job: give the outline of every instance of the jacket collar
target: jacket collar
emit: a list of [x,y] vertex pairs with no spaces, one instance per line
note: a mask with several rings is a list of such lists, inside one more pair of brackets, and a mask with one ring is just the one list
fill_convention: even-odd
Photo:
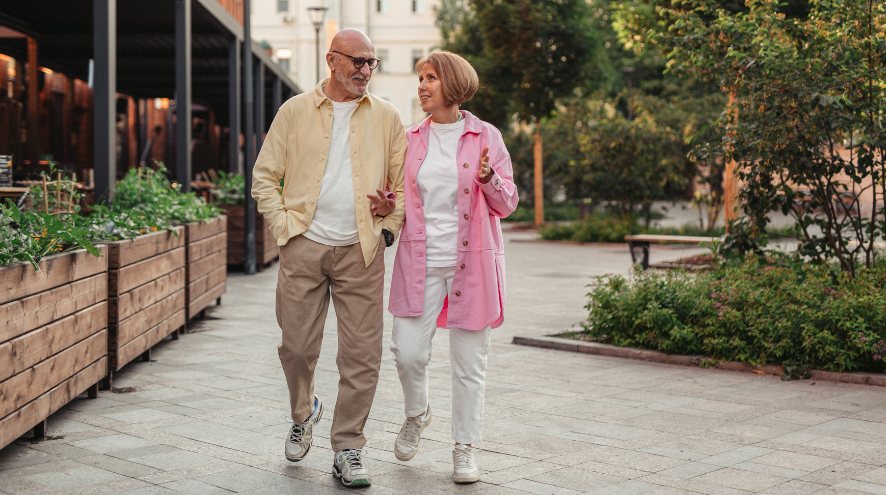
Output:
[[[460,110],[460,111],[464,117],[465,123],[465,127],[462,135],[469,133],[481,134],[482,130],[482,121],[467,110]],[[431,118],[429,115],[420,123],[413,126],[409,129],[409,132],[416,133],[423,131],[426,133],[430,126]]]
[[[326,95],[323,91],[322,88],[328,84],[331,78],[325,78],[317,84],[313,91],[313,96],[315,107],[319,107],[325,100],[331,101]],[[371,98],[366,98],[370,95],[368,91],[363,94],[354,100],[352,100],[359,104],[365,99],[371,106]]]

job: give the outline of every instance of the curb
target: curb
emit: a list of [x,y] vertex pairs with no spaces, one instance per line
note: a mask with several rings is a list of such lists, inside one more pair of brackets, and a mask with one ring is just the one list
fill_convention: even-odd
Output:
[[[718,362],[711,360],[708,356],[698,355],[671,355],[658,351],[625,347],[546,336],[532,337],[514,336],[512,342],[514,344],[589,354],[638,360],[668,364],[701,367],[706,360],[712,363],[708,368],[732,371],[749,372],[781,376],[784,372],[784,367],[776,365],[764,365],[752,366],[740,362],[722,361]],[[857,372],[842,373],[818,370],[812,370],[810,379],[835,382],[886,387],[886,375]]]

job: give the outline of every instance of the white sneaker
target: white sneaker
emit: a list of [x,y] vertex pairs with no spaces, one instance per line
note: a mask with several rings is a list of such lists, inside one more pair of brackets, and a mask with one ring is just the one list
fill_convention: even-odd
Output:
[[406,419],[396,439],[394,452],[396,458],[402,461],[407,461],[413,458],[417,454],[421,435],[425,427],[430,424],[432,417],[429,404],[426,412],[422,415]]
[[315,394],[314,399],[314,408],[311,414],[304,423],[293,423],[286,440],[285,445],[285,455],[287,459],[292,462],[297,462],[303,459],[311,448],[312,442],[312,428],[320,421],[323,411],[323,403]]
[[455,483],[473,483],[478,481],[480,477],[480,471],[475,461],[472,447],[465,445],[456,445],[453,451],[453,458],[454,470],[453,479]]
[[335,452],[332,475],[341,480],[344,485],[350,487],[360,487],[372,485],[368,471],[362,460],[363,449],[348,449]]

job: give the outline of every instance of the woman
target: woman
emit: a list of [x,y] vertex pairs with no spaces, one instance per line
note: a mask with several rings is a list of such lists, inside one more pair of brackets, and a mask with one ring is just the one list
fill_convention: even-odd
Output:
[[427,367],[431,357],[432,340],[437,327],[449,328],[452,375],[452,419],[454,482],[467,484],[480,480],[471,445],[481,439],[486,366],[490,343],[490,328],[502,325],[505,304],[503,243],[499,220],[514,211],[518,202],[510,158],[498,129],[458,107],[473,96],[479,84],[476,72],[464,58],[448,52],[436,52],[418,61],[414,69],[419,78],[418,93],[422,109],[431,116],[408,130],[405,175],[405,206],[407,211],[394,266],[389,308],[394,317],[392,349],[404,392],[407,418],[395,442],[395,457],[404,461],[416,456],[422,431],[430,422]]

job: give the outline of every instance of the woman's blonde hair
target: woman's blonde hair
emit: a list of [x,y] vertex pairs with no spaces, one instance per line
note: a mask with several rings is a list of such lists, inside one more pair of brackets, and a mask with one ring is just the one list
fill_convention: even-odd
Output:
[[454,104],[460,105],[471,99],[478,89],[479,81],[476,71],[462,56],[446,51],[439,51],[422,58],[415,65],[415,75],[420,75],[423,68],[426,64],[430,64],[436,71],[442,86],[443,94],[446,106]]

